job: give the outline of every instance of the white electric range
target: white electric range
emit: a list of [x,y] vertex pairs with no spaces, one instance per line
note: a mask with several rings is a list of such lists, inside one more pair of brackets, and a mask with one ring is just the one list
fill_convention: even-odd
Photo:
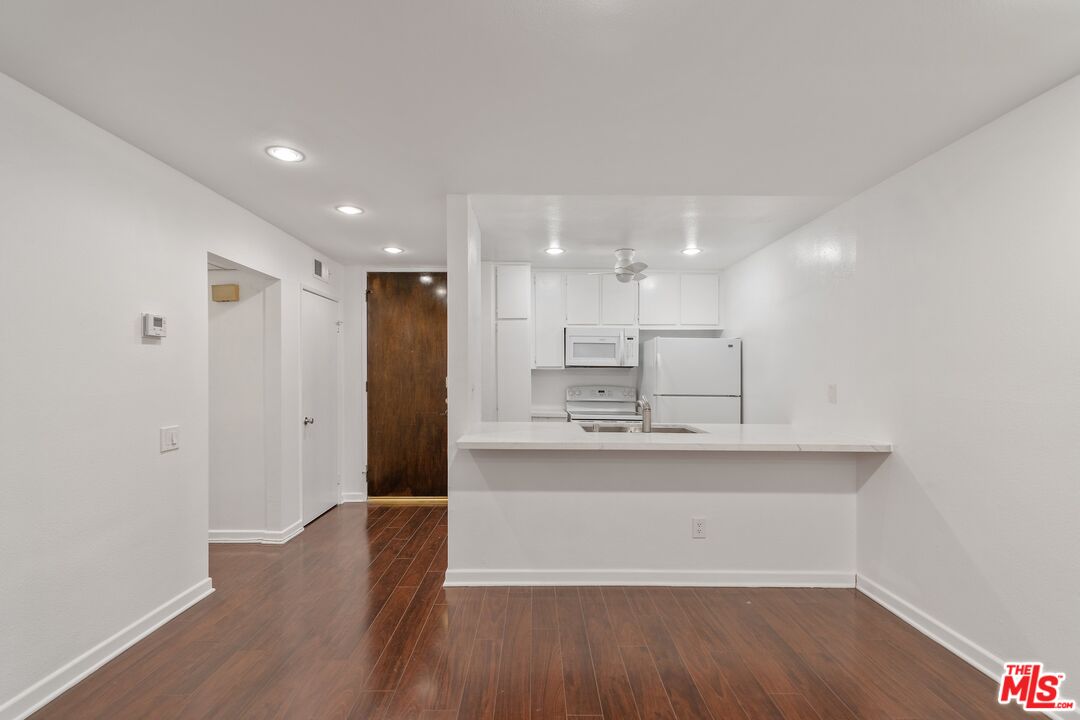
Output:
[[642,417],[637,408],[637,391],[636,387],[601,385],[593,386],[573,386],[566,389],[566,410],[569,421],[642,422]]

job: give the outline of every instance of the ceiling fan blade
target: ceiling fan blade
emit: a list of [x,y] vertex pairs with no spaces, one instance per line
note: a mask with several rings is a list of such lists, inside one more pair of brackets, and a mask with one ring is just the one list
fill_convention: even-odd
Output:
[[635,273],[631,279],[635,282],[639,282],[644,279],[648,277],[648,276],[642,273]]
[[586,273],[589,275],[605,275],[612,274],[611,271],[604,271],[602,272],[592,272]]
[[631,274],[617,273],[616,276],[617,281],[621,283],[629,283],[634,279],[634,275]]
[[634,273],[638,273],[646,269],[647,269],[648,265],[643,262],[634,262],[622,268]]

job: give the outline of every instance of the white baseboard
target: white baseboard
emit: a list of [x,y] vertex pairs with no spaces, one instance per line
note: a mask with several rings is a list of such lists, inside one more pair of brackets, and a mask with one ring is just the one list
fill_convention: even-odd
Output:
[[447,570],[444,585],[448,587],[471,586],[563,586],[568,585],[597,586],[601,585],[734,587],[788,587],[855,588],[855,572],[745,571],[643,570],[610,570],[604,569],[564,570]]
[[366,492],[343,492],[341,496],[341,503],[352,503],[367,502],[367,496]]
[[247,543],[270,544],[284,544],[304,530],[302,520],[298,520],[287,528],[279,531],[269,530],[209,530],[209,543]]
[[1004,661],[977,644],[867,577],[860,575],[857,580],[857,589],[865,595],[879,604],[980,671],[996,680],[1002,673]]
[[[1004,660],[897,595],[865,576],[859,574],[856,586],[859,592],[876,602],[890,612],[995,681],[999,681],[1003,670]],[[1057,713],[1044,711],[1040,714],[1052,720],[1064,720],[1063,716]]]
[[158,628],[214,591],[211,579],[206,578],[158,607],[9,700],[0,705],[0,720],[21,720],[27,717]]

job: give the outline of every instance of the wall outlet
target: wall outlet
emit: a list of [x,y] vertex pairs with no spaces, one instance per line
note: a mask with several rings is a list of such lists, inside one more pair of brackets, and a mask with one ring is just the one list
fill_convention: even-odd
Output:
[[836,405],[838,401],[838,386],[835,384],[827,384],[826,389],[826,394],[827,402],[830,404]]
[[159,428],[160,450],[163,453],[179,449],[179,426],[174,425]]
[[702,539],[706,538],[706,520],[703,518],[692,518],[691,525],[691,537],[694,539]]

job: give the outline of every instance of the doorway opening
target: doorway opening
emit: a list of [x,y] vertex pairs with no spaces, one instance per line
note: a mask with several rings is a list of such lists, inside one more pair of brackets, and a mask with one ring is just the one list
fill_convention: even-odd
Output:
[[367,384],[367,483],[369,503],[399,502],[445,504],[447,494],[447,272],[367,272],[366,376]]
[[280,280],[212,254],[208,258],[209,498],[210,542],[276,542],[279,534],[268,517],[267,474],[277,463],[268,433],[267,415],[275,406],[274,384],[271,376],[276,365],[270,339],[276,335],[274,328],[280,326],[280,304],[271,301],[280,295]]

